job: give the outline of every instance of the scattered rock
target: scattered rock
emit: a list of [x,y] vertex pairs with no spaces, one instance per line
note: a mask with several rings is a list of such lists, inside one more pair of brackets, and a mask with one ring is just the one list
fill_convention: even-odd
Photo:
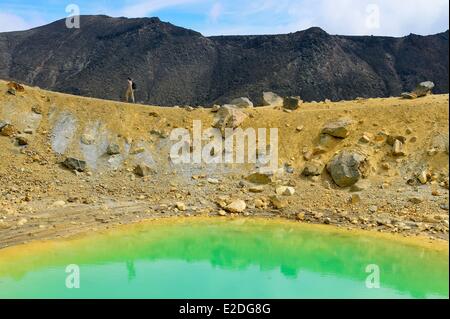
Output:
[[313,156],[313,152],[309,150],[304,150],[303,153],[303,157],[305,161],[309,161],[311,160]]
[[418,97],[422,97],[431,94],[433,89],[435,86],[435,84],[434,83],[430,81],[420,83],[414,90],[413,93],[414,94]]
[[242,213],[244,212],[246,208],[246,204],[245,201],[241,200],[235,200],[225,207],[225,208],[228,212],[233,213]]
[[394,146],[396,140],[400,141],[403,144],[405,144],[407,140],[407,138],[403,136],[399,135],[395,136],[396,135],[387,135],[386,143],[391,146]]
[[0,219],[0,230],[4,229],[8,229],[12,226],[11,225],[3,220]]
[[16,94],[16,90],[13,88],[9,88],[7,91],[8,94],[15,96]]
[[213,105],[211,109],[211,112],[215,113],[219,111],[221,107],[220,105]]
[[305,213],[303,212],[301,212],[296,215],[296,219],[299,221],[304,221],[305,219]]
[[268,174],[258,173],[260,172],[256,172],[251,174],[246,177],[246,180],[254,184],[258,184],[263,185],[268,184],[272,182],[272,178]]
[[18,145],[21,146],[25,146],[29,144],[29,143],[28,139],[22,136],[17,136],[16,139]]
[[249,188],[249,192],[254,193],[262,193],[264,191],[264,187],[263,185],[259,185],[257,186],[253,186]]
[[139,176],[141,177],[145,177],[155,173],[153,169],[147,165],[143,163],[136,165],[136,167],[134,169],[134,173]]
[[416,99],[417,97],[418,96],[414,93],[405,92],[401,94],[401,97],[404,99]]
[[327,148],[319,145],[319,146],[314,147],[313,151],[312,152],[313,155],[319,155],[327,153]]
[[17,226],[22,226],[24,225],[29,221],[25,218],[20,218],[18,222],[17,221]]
[[327,134],[342,139],[348,137],[350,133],[350,128],[353,122],[351,119],[345,118],[340,118],[342,119],[335,120],[328,123],[324,126],[322,130],[322,134]]
[[175,206],[176,206],[176,208],[180,211],[186,211],[186,209],[187,209],[185,204],[181,202],[177,202]]
[[18,92],[24,92],[25,90],[25,88],[20,84],[16,82],[10,81],[7,85],[8,88]]
[[356,204],[360,202],[361,202],[361,198],[359,194],[352,194],[352,195],[350,200],[352,204]]
[[221,182],[217,179],[213,178],[208,178],[207,181],[208,183],[216,185],[220,183]]
[[268,205],[266,201],[262,199],[256,199],[254,203],[255,203],[255,208],[260,209],[267,209]]
[[9,124],[3,124],[3,126],[0,130],[0,135],[8,137],[10,137],[14,136],[17,132],[17,131],[13,125]]
[[285,164],[284,168],[286,173],[291,174],[293,174],[295,170],[294,169],[293,167],[288,164]]
[[300,97],[285,97],[283,101],[283,108],[290,110],[297,110],[303,102]]
[[276,194],[279,195],[287,196],[291,196],[295,194],[295,189],[294,187],[284,186],[280,186],[276,188]]
[[110,144],[107,149],[107,154],[110,155],[115,155],[120,154],[120,146],[117,144],[113,144],[115,143],[111,144]]
[[32,106],[32,112],[36,113],[34,114],[40,114],[38,115],[42,114],[42,109],[39,105],[36,105]]
[[321,175],[326,165],[319,160],[312,160],[306,164],[302,172],[302,175],[307,176],[317,176]]
[[414,204],[419,204],[425,201],[424,200],[422,197],[418,196],[414,196],[410,198],[409,197],[409,201]]
[[368,209],[370,213],[376,213],[378,211],[378,207],[375,205],[370,205]]
[[240,97],[235,99],[230,102],[231,105],[234,105],[239,108],[253,108],[254,106],[254,104],[248,98],[244,97]]
[[396,139],[393,146],[393,153],[391,153],[395,156],[405,156],[406,154],[404,150],[403,149],[403,144],[400,140]]
[[89,134],[83,134],[81,137],[81,143],[85,144],[86,145],[91,145],[95,143],[95,137]]
[[370,189],[371,186],[371,182],[368,180],[363,179],[361,180],[360,180],[353,185],[351,186],[350,191],[353,192],[361,192]]
[[152,135],[154,135],[158,137],[159,138],[164,139],[168,138],[169,134],[167,132],[156,129],[152,129],[149,133]]
[[237,109],[232,108],[223,106],[218,112],[213,125],[214,128],[219,128],[223,132],[225,128],[230,128],[234,129],[238,127],[246,120],[248,116],[243,112]]
[[136,146],[131,149],[130,154],[135,155],[140,154],[145,152],[145,148],[141,146]]
[[297,132],[300,132],[304,130],[304,126],[302,124],[300,127],[299,125],[296,129]]
[[426,170],[424,170],[420,171],[417,175],[417,178],[422,185],[427,184],[428,180],[428,174]]
[[354,185],[365,174],[367,170],[366,163],[367,165],[366,157],[359,153],[353,151],[343,150],[334,156],[331,160],[327,165],[327,169],[336,184],[341,187],[346,187]]
[[432,148],[427,151],[428,156],[435,156],[438,152],[438,150],[434,148]]
[[263,92],[263,105],[265,106],[278,107],[282,107],[284,102],[283,98],[272,92]]
[[369,133],[365,133],[360,139],[360,142],[365,144],[370,143],[372,137],[371,136]]
[[80,172],[84,172],[86,169],[86,163],[85,161],[74,158],[67,158],[62,164],[67,168],[71,170],[74,170]]
[[277,196],[272,196],[270,199],[270,201],[273,207],[276,209],[280,210],[286,208],[288,205],[287,201]]
[[223,210],[219,210],[218,214],[221,216],[226,216],[227,214],[227,212]]
[[375,221],[376,221],[377,225],[382,226],[390,226],[392,221],[391,220],[388,216],[383,216],[385,215],[377,217]]
[[337,144],[335,143],[341,140],[341,139],[333,137],[333,136],[326,134],[320,134],[319,143],[319,147],[321,147],[325,149],[328,149],[333,147]]

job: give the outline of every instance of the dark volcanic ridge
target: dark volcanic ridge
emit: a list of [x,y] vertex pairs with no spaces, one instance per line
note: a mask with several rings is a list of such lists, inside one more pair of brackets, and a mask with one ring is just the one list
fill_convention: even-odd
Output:
[[50,90],[79,95],[114,100],[123,100],[126,87],[126,77],[131,76],[138,85],[136,96],[138,102],[156,105],[211,105],[215,103],[226,103],[237,97],[248,97],[260,105],[263,91],[272,91],[283,96],[300,96],[306,101],[354,99],[358,97],[380,97],[397,96],[406,91],[410,91],[420,82],[431,79],[436,85],[434,93],[448,93],[449,89],[449,32],[428,36],[409,35],[401,38],[366,36],[345,36],[331,35],[318,28],[282,35],[230,36],[205,37],[197,32],[162,22],[157,18],[144,18],[132,19],[101,16],[81,16],[81,29],[66,29],[65,19],[27,31],[0,33],[0,78],[15,80]]

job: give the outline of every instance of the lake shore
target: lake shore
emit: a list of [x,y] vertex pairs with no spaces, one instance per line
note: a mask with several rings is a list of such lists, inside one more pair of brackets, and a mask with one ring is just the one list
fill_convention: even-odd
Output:
[[[88,222],[89,217],[83,222],[74,223],[65,219],[64,214],[58,214],[61,220],[53,222],[55,226],[50,229],[40,229],[34,233],[31,226],[26,232],[22,231],[15,233],[11,233],[9,237],[4,236],[0,237],[1,246],[0,251],[10,250],[13,251],[17,248],[28,247],[32,248],[48,242],[63,241],[103,234],[104,233],[117,233],[129,231],[131,229],[148,225],[155,225],[177,223],[215,221],[221,220],[228,221],[233,221],[237,223],[243,223],[257,221],[261,223],[274,224],[318,230],[324,233],[333,233],[351,236],[351,235],[364,236],[371,238],[379,238],[447,253],[448,255],[449,245],[448,240],[420,235],[396,234],[398,233],[365,230],[355,227],[347,227],[339,225],[328,225],[313,223],[307,223],[281,217],[274,214],[269,214],[249,217],[237,216],[231,217],[199,215],[195,216],[190,216],[175,214],[141,214],[119,220],[117,219],[107,223],[95,217]],[[116,214],[121,215],[125,212],[139,209],[134,205],[124,206],[126,205],[117,208]],[[93,210],[90,214],[82,214],[86,216],[95,216]],[[65,216],[70,215],[74,212],[69,211]]]

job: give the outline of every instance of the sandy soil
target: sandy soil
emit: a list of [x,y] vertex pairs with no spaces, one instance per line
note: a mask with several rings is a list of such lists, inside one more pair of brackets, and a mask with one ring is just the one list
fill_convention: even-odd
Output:
[[[304,223],[335,225],[347,229],[358,229],[399,234],[403,236],[448,240],[448,132],[449,120],[448,95],[433,95],[413,100],[403,100],[399,98],[375,99],[360,99],[356,101],[305,103],[296,111],[288,112],[280,108],[259,108],[242,110],[249,115],[242,128],[279,128],[279,167],[290,167],[255,192],[254,186],[244,178],[255,170],[254,165],[190,165],[179,167],[172,165],[168,159],[168,136],[173,128],[192,129],[192,120],[201,120],[205,130],[213,123],[215,114],[210,109],[168,108],[129,104],[72,96],[28,87],[15,95],[7,94],[6,82],[0,80],[0,120],[12,124],[16,130],[8,136],[0,136],[0,248],[34,240],[68,236],[156,218],[175,216],[208,216],[285,218]],[[370,168],[363,188],[355,191],[337,186],[326,170],[319,176],[307,177],[300,175],[311,159],[305,159],[304,154],[317,152],[311,158],[327,164],[335,153],[343,149],[363,151],[368,157]],[[350,118],[354,123],[347,138],[324,143],[320,139],[321,130],[327,122],[343,117]],[[74,172],[60,165],[68,156],[87,161],[88,169],[84,172]],[[405,156],[393,156],[392,147],[387,141],[387,136],[402,136],[405,140]],[[272,198],[280,185],[295,188],[294,196],[277,196],[282,205],[275,205]],[[135,166],[143,161],[153,168],[152,174],[141,178],[134,173]],[[244,200],[247,206],[241,213],[233,214],[224,207],[236,200]],[[121,153],[112,157],[104,153],[110,143],[119,144]],[[19,146],[17,137],[25,137],[27,146]],[[418,177],[425,170],[426,183],[419,182]],[[365,135],[370,138],[365,143],[360,140]]]

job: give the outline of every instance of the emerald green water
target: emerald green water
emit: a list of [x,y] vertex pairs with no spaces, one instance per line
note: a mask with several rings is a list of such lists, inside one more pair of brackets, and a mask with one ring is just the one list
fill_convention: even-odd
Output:
[[[0,298],[448,298],[449,286],[448,251],[436,250],[377,237],[352,233],[319,227],[305,226],[288,222],[269,222],[253,220],[238,220],[234,221],[213,219],[191,220],[187,219],[143,224],[105,233],[69,240],[50,241],[0,250]],[[80,270],[80,289],[70,289],[66,287],[66,265],[77,264]],[[366,288],[366,266],[376,264],[380,271],[380,288]]]

